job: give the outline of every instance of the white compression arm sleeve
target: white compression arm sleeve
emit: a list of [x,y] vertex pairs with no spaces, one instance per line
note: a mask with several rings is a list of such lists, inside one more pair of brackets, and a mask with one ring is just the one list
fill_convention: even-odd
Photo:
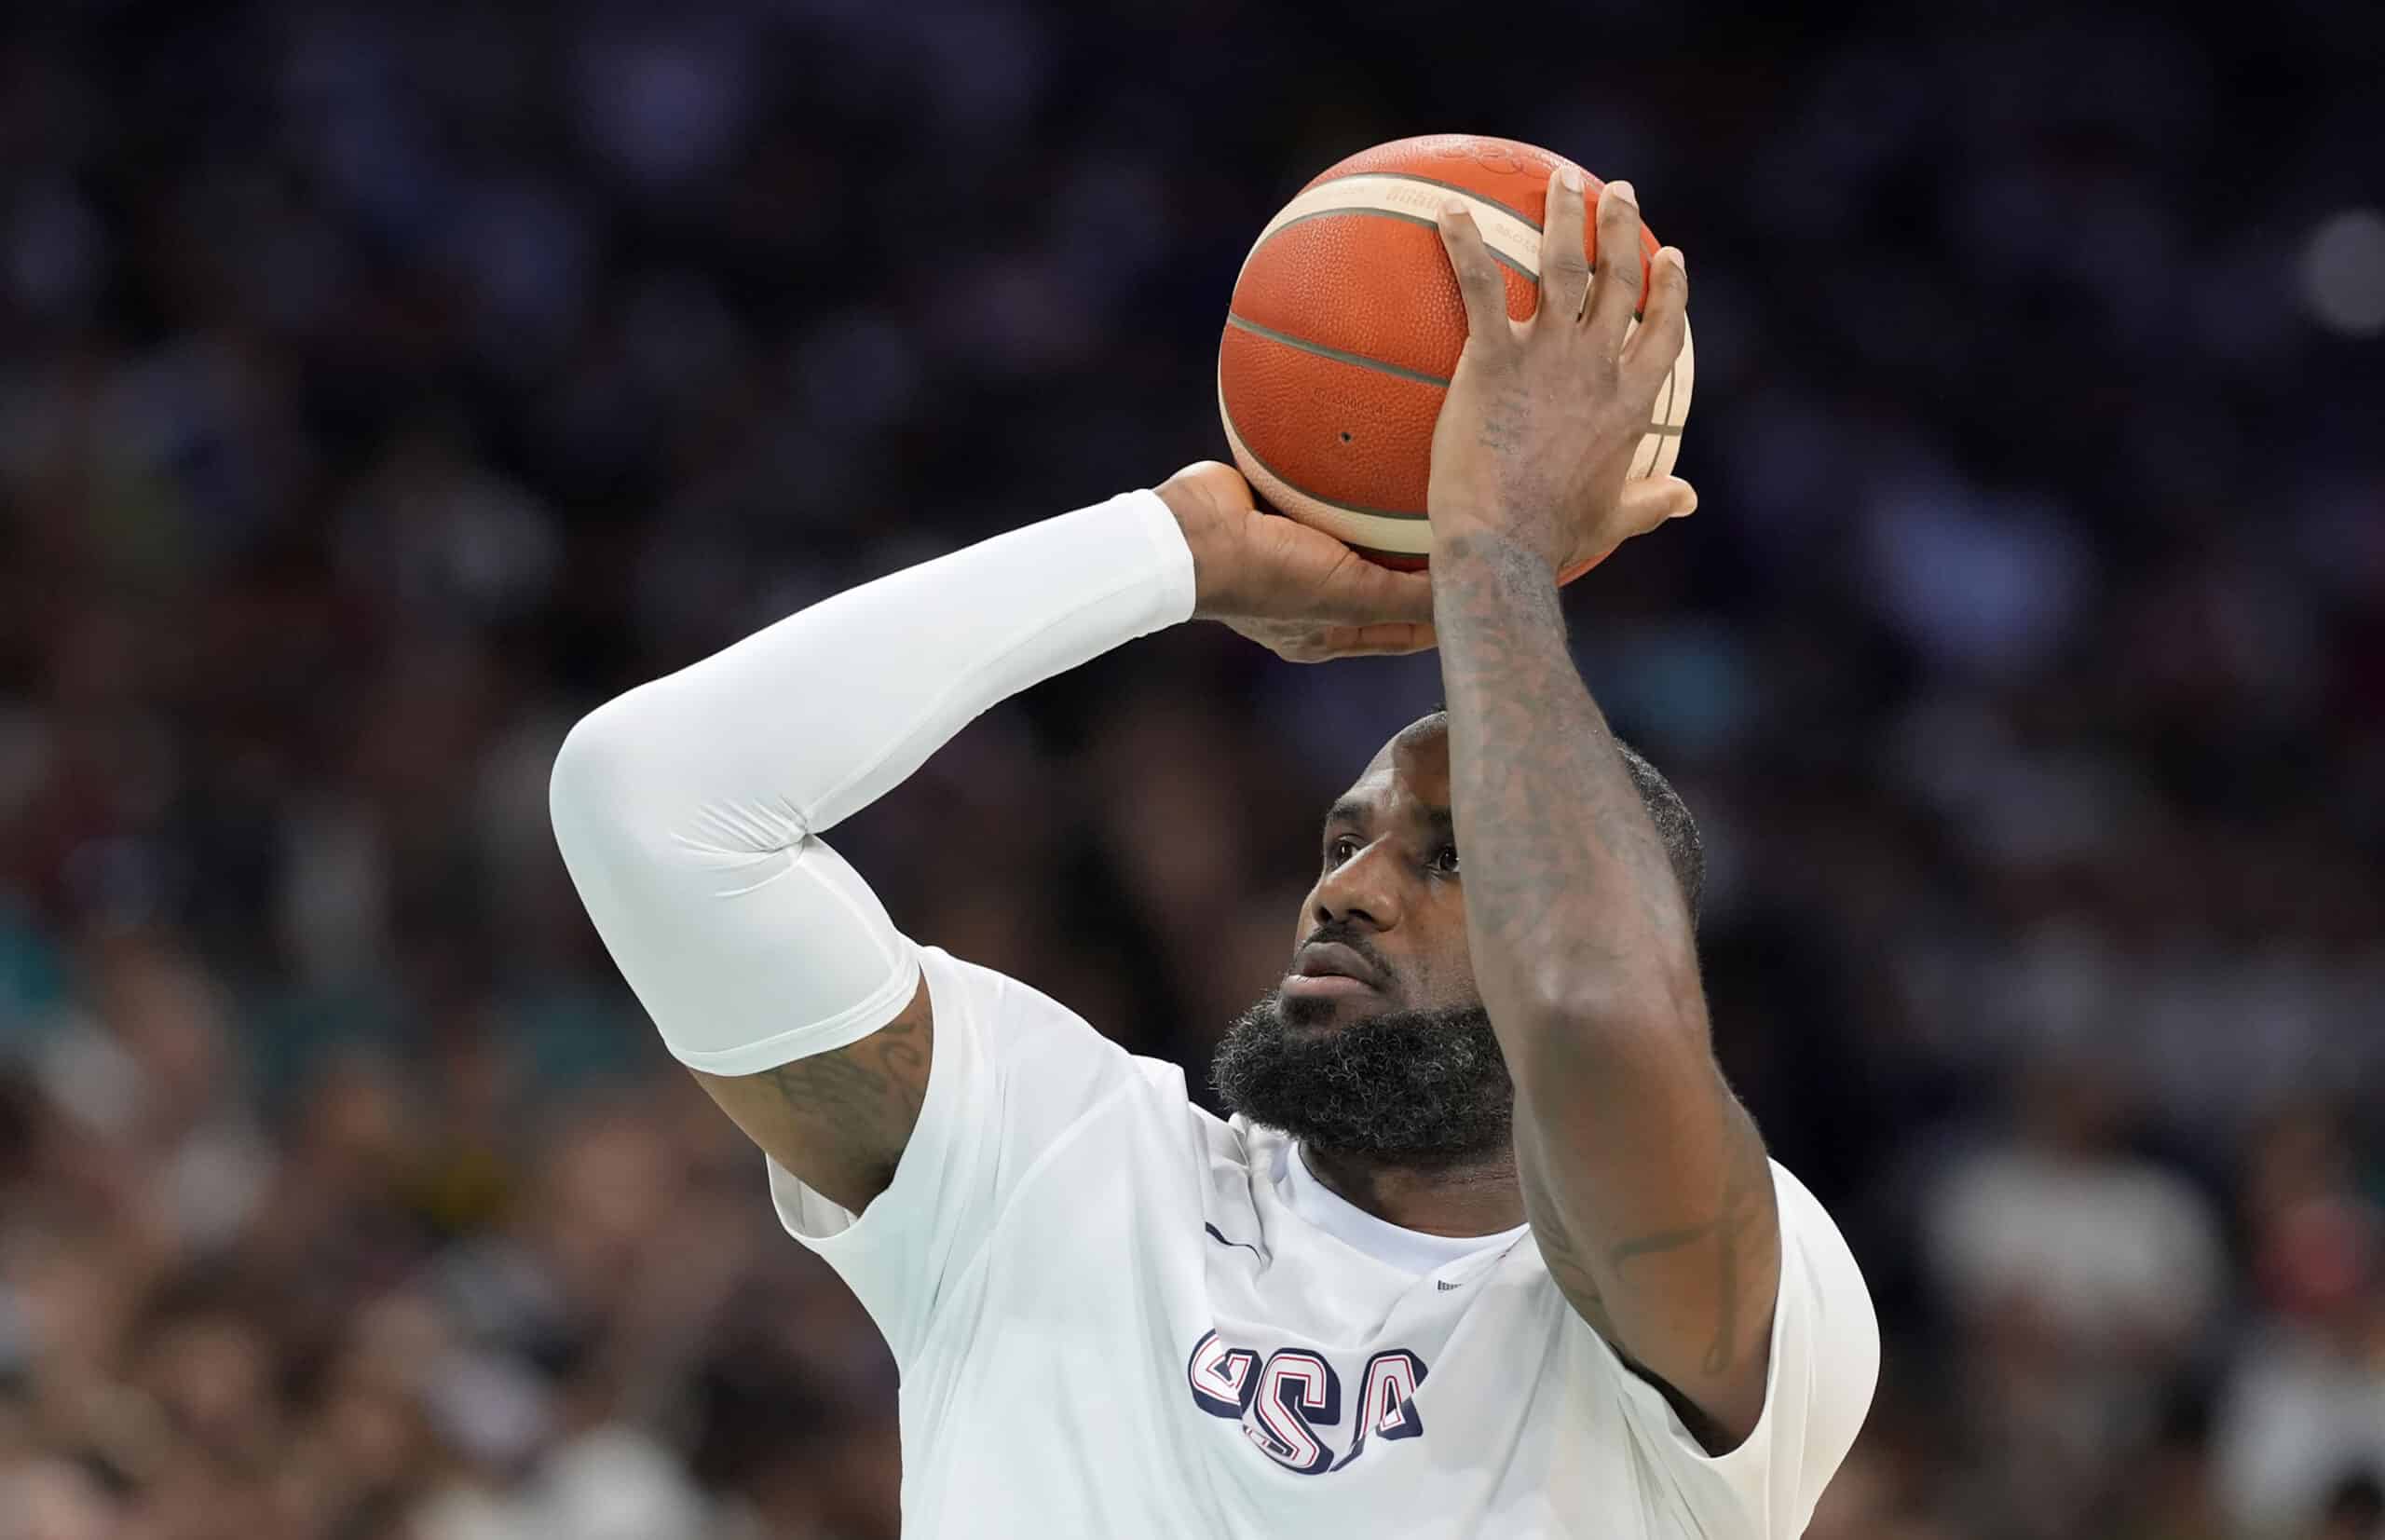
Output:
[[552,772],[550,810],[561,852],[596,929],[673,1053],[688,1067],[722,1075],[750,1074],[852,1043],[893,1019],[917,989],[919,958],[859,876],[816,837],[905,779],[961,728],[1001,700],[1138,636],[1190,618],[1194,602],[1192,557],[1174,516],[1153,492],[1137,492],[999,537],[833,596],[678,673],[634,689],[591,714],[569,733]]

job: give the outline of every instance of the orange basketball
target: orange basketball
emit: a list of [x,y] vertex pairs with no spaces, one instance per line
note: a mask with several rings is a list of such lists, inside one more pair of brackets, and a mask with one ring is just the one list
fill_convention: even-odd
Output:
[[[1541,225],[1548,178],[1564,158],[1518,141],[1448,133],[1395,141],[1348,157],[1309,183],[1262,230],[1240,270],[1220,347],[1219,382],[1221,415],[1233,458],[1259,495],[1279,511],[1330,533],[1383,566],[1422,568],[1432,547],[1425,499],[1433,428],[1467,332],[1462,299],[1438,232],[1438,208],[1451,192],[1466,199],[1487,244],[1506,270],[1509,315],[1521,320],[1535,308]],[[1629,472],[1637,477],[1668,475],[1675,463],[1694,382],[1694,354],[1686,339]],[[1584,173],[1593,209],[1602,183]],[[1643,268],[1659,243],[1644,231]],[[1586,562],[1560,576],[1567,582],[1593,565]],[[1595,258],[1595,215],[1585,233]]]

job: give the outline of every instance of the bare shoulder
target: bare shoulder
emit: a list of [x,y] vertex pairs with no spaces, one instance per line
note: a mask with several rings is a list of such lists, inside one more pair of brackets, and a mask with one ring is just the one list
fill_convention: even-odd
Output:
[[719,1076],[695,1070],[697,1080],[756,1144],[808,1186],[856,1214],[889,1185],[924,1102],[932,1059],[934,1025],[928,983],[922,976],[908,1005],[888,1024],[850,1045],[747,1076]]

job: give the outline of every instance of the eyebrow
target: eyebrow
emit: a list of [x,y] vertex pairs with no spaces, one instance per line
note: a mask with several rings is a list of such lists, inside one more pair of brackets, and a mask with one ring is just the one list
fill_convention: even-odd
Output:
[[[1339,825],[1365,825],[1370,822],[1374,811],[1371,804],[1354,797],[1343,797],[1332,804],[1325,817],[1323,827],[1329,829]],[[1454,830],[1452,812],[1448,807],[1427,806],[1423,811],[1424,820],[1435,834],[1445,839],[1453,839]]]
[[1364,825],[1372,811],[1370,805],[1355,797],[1345,797],[1333,803],[1325,816],[1324,826],[1329,828],[1339,824]]

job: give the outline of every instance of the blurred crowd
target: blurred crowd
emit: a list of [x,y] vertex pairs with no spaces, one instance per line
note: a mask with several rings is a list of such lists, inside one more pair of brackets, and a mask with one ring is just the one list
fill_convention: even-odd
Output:
[[[1887,1366],[1868,1429],[1815,1520],[1817,1540],[2377,1540],[2385,1488],[2385,9],[2293,0],[2243,19],[1969,7],[1792,11],[1623,0],[1513,19],[1394,0],[1355,11],[1169,0],[1097,17],[1056,0],[775,0],[565,7],[98,0],[0,22],[0,1540],[878,1540],[896,1533],[893,1368],[842,1286],[774,1228],[758,1160],[667,1058],[581,917],[547,829],[545,773],[578,713],[845,585],[1222,454],[1210,376],[1226,294],[1249,236],[1312,171],[1367,143],[1445,128],[1509,133],[1629,178],[1694,276],[1701,381],[1682,461],[1703,507],[1568,591],[1584,674],[1620,727],[1682,786],[1711,852],[1703,941],[1720,1055],[1775,1148],[1839,1216],[1882,1305]],[[902,789],[833,835],[911,934],[1032,981],[1134,1049],[1193,1064],[1287,960],[1322,807],[1439,688],[1432,657],[1293,669],[1208,626],[1114,653],[988,715]]]

